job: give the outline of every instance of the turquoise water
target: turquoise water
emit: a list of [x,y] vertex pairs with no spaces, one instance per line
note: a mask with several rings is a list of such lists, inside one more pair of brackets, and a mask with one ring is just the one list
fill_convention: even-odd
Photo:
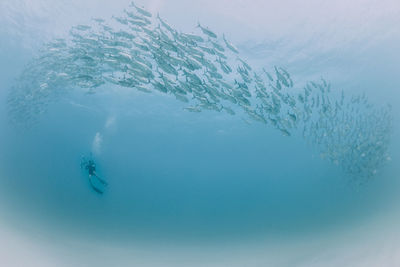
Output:
[[[399,5],[388,1],[387,6],[371,11],[377,5],[372,1],[365,7],[353,6],[344,14],[341,4],[324,7],[312,2],[307,12],[296,11],[296,4],[268,3],[277,12],[268,11],[269,18],[264,20],[257,7],[266,3],[249,2],[247,12],[241,9],[243,4],[239,1],[225,7],[223,2],[188,5],[178,1],[153,1],[137,3],[151,12],[154,26],[149,27],[153,32],[157,31],[156,13],[180,34],[192,32],[206,40],[212,38],[196,27],[198,21],[218,35],[220,44],[224,46],[223,35],[238,48],[239,55],[225,47],[226,62],[232,66],[233,72],[227,75],[220,69],[224,81],[231,84],[244,77],[237,71],[238,56],[251,66],[250,75],[262,73],[263,68],[268,70],[275,82],[279,77],[273,66],[289,73],[294,87],[285,86],[281,80],[282,92],[296,100],[296,106],[285,105],[277,112],[280,118],[290,118],[287,114],[296,114],[296,122],[284,129],[273,125],[274,118],[263,109],[262,113],[251,113],[261,102],[249,81],[250,106],[222,100],[220,94],[215,93],[218,103],[229,103],[234,115],[202,105],[197,112],[188,112],[188,107],[197,107],[201,98],[185,92],[188,102],[182,101],[169,88],[164,92],[155,89],[148,83],[128,87],[106,79],[101,86],[87,86],[84,75],[125,79],[128,72],[121,67],[121,59],[106,71],[98,65],[86,71],[83,65],[69,71],[66,67],[76,55],[74,48],[87,49],[78,42],[70,42],[74,37],[70,29],[77,25],[95,25],[92,18],[102,18],[113,27],[112,34],[124,27],[111,16],[122,16],[130,1],[120,1],[114,5],[106,4],[53,2],[41,1],[36,4],[6,1],[1,4],[1,70],[0,155],[1,209],[4,227],[36,241],[38,249],[49,247],[53,238],[77,244],[95,243],[118,262],[118,253],[124,254],[132,246],[147,251],[146,265],[151,266],[153,255],[169,246],[174,247],[177,255],[188,254],[182,261],[201,266],[223,266],[235,257],[229,255],[232,250],[253,259],[247,265],[255,266],[264,260],[256,251],[275,251],[274,266],[302,266],[310,253],[296,248],[285,258],[285,245],[310,240],[336,240],[338,232],[347,232],[373,221],[384,213],[398,214],[393,207],[397,201],[398,119],[398,99],[396,74],[399,69],[396,51],[400,33],[393,27],[398,21]],[[312,128],[306,119],[304,106],[298,96],[311,80],[322,85],[330,82],[329,100],[340,102],[342,91],[350,105],[342,108],[345,119],[328,118],[317,109],[311,119],[331,122],[334,128]],[[93,154],[99,173],[109,184],[101,196],[90,187],[87,175],[80,167],[81,155]],[[59,245],[52,256],[67,253],[78,255],[80,265],[97,263],[102,253],[92,252],[90,258],[79,251]],[[50,48],[55,38],[65,38],[67,45],[46,58],[45,64],[40,59]],[[189,255],[207,254],[211,247],[225,252],[219,258],[211,257],[209,262]],[[353,109],[359,103],[351,97],[365,94],[366,102],[375,106],[362,106],[355,117]],[[151,61],[155,81],[161,77],[160,70],[172,81],[157,61]],[[342,152],[359,140],[362,144],[357,153]],[[339,131],[348,121],[353,130],[351,138]],[[207,70],[189,72],[205,79]],[[125,255],[121,265],[137,261]],[[187,81],[182,71],[176,66],[181,81]],[[151,93],[135,90],[139,86],[145,86]],[[71,51],[71,58],[59,56],[66,51]],[[185,50],[182,57],[189,58],[192,52]],[[97,39],[96,50],[105,49]],[[139,56],[145,58],[147,53],[139,49]],[[283,20],[283,14],[291,14],[291,19]],[[349,119],[361,116],[357,124]],[[363,16],[369,17],[370,22],[364,24]],[[259,122],[259,114],[268,122]],[[263,84],[268,84],[268,77],[264,76]],[[54,76],[53,72],[67,76]],[[301,134],[307,125],[306,135]]]

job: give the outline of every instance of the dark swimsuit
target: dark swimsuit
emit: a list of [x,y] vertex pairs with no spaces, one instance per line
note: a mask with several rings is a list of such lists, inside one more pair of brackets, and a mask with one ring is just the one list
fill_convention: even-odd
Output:
[[95,165],[91,164],[89,165],[87,165],[87,170],[88,168],[89,175],[95,175],[95,169],[96,171]]
[[89,176],[89,180],[92,187],[97,193],[102,194],[103,194],[103,191],[102,191],[92,184],[92,182],[90,178],[93,176],[98,178],[103,184],[107,184],[99,178],[96,174],[95,172],[96,170],[96,166],[93,161],[89,161],[86,166],[87,171],[88,169]]

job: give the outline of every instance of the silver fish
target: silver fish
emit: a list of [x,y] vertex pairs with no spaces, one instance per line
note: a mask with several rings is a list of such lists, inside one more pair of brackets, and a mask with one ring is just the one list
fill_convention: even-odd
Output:
[[199,28],[200,28],[203,33],[208,36],[212,38],[217,38],[217,35],[213,32],[207,28],[202,27],[199,22],[197,26]]
[[229,42],[225,39],[225,35],[223,35],[223,39],[227,48],[231,50],[233,52],[237,54],[239,53],[236,47]]

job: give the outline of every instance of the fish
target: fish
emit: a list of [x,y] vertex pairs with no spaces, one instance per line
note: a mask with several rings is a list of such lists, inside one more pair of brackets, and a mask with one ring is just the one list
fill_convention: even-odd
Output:
[[145,17],[143,16],[138,16],[134,14],[135,13],[129,11],[125,9],[124,8],[124,13],[130,18],[137,21],[137,20],[142,21],[146,24],[151,24],[151,21]]
[[294,123],[296,123],[297,120],[297,116],[294,114],[288,113],[289,117],[292,121]]
[[148,93],[152,93],[150,92],[152,91],[144,87],[140,86],[135,86],[134,88],[142,92]]
[[231,108],[224,106],[223,107],[223,108],[227,113],[231,115],[235,115],[235,113]]
[[175,96],[177,100],[180,100],[181,102],[188,103],[189,101],[186,96],[183,95],[178,93],[174,93]]
[[78,26],[73,26],[73,30],[74,29],[81,31],[86,31],[91,29],[91,26],[85,25],[76,25]]
[[216,61],[220,63],[220,66],[224,73],[225,72],[227,74],[231,73],[232,71],[231,67],[228,66],[230,65],[226,65],[228,64],[220,59],[222,58],[220,58]]
[[122,30],[119,30],[121,31],[115,32],[115,36],[118,37],[125,38],[129,40],[132,40],[136,38],[136,36],[132,34]]
[[160,16],[158,15],[160,14],[157,14],[157,18],[159,22],[160,22],[162,26],[174,35],[177,35],[177,31],[170,26],[169,24],[162,20]]
[[183,109],[191,112],[201,112],[201,109],[199,107],[195,106],[188,106],[190,107],[186,107]]
[[246,69],[249,71],[253,70],[252,69],[250,66],[250,65],[240,58],[237,58],[237,60],[239,60],[245,68]]
[[135,8],[137,12],[144,16],[149,17],[149,18],[152,17],[152,14],[144,9],[145,8],[141,8],[135,5],[134,2],[131,2],[131,6]]
[[208,54],[215,55],[215,53],[213,49],[211,48],[206,47],[202,46],[199,46],[197,47]]
[[117,17],[113,16],[114,19],[118,22],[125,25],[128,25],[128,19],[124,18]]
[[203,43],[204,41],[204,39],[202,37],[195,34],[187,33],[184,33],[180,34],[180,36],[186,38],[186,39],[190,39],[191,41],[197,43],[195,44],[199,43]]
[[103,23],[106,21],[104,19],[100,18],[93,18],[92,20],[98,23]]
[[252,119],[260,122],[267,123],[266,119],[262,116],[253,111],[247,110],[246,111],[246,112]]
[[217,38],[217,35],[213,32],[207,28],[201,26],[199,22],[197,26],[199,28],[200,28],[203,33],[204,34],[212,38]]
[[208,41],[212,44],[212,45],[214,49],[218,50],[220,52],[224,52],[225,50],[221,45],[216,42],[215,42],[211,40]]
[[272,78],[271,74],[269,74],[263,67],[263,72],[267,75],[268,79],[272,82],[273,80],[273,76]]
[[239,53],[239,52],[235,46],[226,40],[225,35],[223,35],[223,39],[227,48],[231,50],[233,52],[237,54]]
[[156,81],[151,83],[153,86],[153,88],[163,93],[167,93],[168,91],[166,87],[162,84],[159,82]]

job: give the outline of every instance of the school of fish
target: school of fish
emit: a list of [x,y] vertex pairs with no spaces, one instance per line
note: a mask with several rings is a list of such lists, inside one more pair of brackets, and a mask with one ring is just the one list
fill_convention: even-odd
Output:
[[347,174],[356,179],[373,177],[385,162],[390,159],[388,152],[392,122],[390,106],[379,108],[372,105],[365,95],[346,96],[343,91],[332,90],[330,84],[323,79],[309,82],[303,87],[295,86],[290,74],[283,68],[273,67],[269,72],[265,69],[256,71],[243,59],[239,57],[239,50],[223,36],[219,36],[209,28],[198,24],[198,33],[182,33],[171,26],[159,16],[155,16],[146,10],[132,3],[121,15],[107,22],[99,18],[93,19],[92,25],[77,25],[70,30],[69,37],[62,39],[56,39],[46,44],[39,54],[24,70],[10,92],[8,99],[9,114],[12,122],[26,125],[34,123],[45,110],[49,103],[72,88],[80,88],[89,94],[96,93],[96,88],[109,84],[149,93],[156,91],[172,95],[187,105],[184,109],[190,112],[200,112],[204,110],[212,110],[233,115],[237,113],[245,114],[248,119],[272,126],[287,136],[297,133],[302,135],[306,141],[317,148],[321,155],[342,168]]

